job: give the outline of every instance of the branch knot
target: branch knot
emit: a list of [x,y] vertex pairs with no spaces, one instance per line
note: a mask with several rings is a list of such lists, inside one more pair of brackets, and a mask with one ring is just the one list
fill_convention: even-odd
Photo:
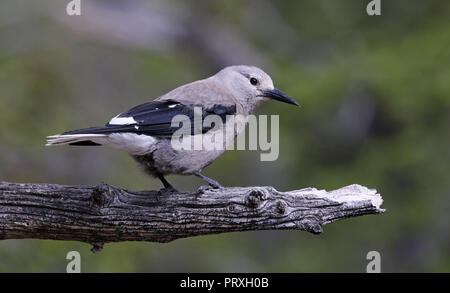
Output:
[[264,202],[266,199],[267,198],[265,192],[261,189],[254,189],[250,191],[247,196],[247,205],[252,208],[256,208],[260,206],[262,202]]
[[115,195],[113,188],[109,185],[105,183],[101,183],[92,190],[91,197],[91,202],[92,206],[99,208],[102,208],[107,207],[114,201]]
[[276,209],[279,214],[284,215],[286,212],[288,207],[285,201],[284,201],[281,200],[276,203]]
[[103,249],[104,243],[100,242],[93,242],[95,243],[90,243],[93,245],[91,249],[91,250],[94,254],[97,253],[98,253]]
[[320,234],[324,231],[321,225],[322,220],[319,217],[310,215],[305,217],[299,221],[297,221],[297,225],[299,228],[311,233],[316,234]]

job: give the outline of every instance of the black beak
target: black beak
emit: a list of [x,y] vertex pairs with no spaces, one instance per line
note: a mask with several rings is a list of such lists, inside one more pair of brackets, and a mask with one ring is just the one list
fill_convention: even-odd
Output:
[[295,106],[300,106],[300,104],[296,101],[281,91],[275,88],[271,90],[262,91],[264,92],[259,96],[269,98],[283,102],[290,104],[297,105]]

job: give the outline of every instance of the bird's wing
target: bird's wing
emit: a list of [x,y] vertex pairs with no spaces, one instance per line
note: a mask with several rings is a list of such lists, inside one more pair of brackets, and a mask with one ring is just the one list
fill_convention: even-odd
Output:
[[227,115],[234,115],[236,112],[236,105],[220,105],[216,104],[207,108],[192,104],[189,105],[169,100],[162,101],[154,101],[139,105],[125,112],[120,114],[115,117],[103,127],[94,127],[86,129],[71,131],[63,134],[80,134],[84,133],[97,134],[107,134],[124,132],[149,135],[156,137],[169,137],[183,125],[180,122],[179,126],[172,126],[171,123],[175,116],[182,115],[177,121],[184,122],[190,119],[191,127],[191,134],[204,133],[213,127],[204,127],[201,125],[194,125],[194,108],[199,107],[198,115],[202,118],[199,122],[210,115],[218,115],[224,123]]

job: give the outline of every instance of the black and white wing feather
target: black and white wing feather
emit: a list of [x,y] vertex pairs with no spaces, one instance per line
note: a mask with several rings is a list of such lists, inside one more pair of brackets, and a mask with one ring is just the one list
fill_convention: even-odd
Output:
[[[96,142],[101,139],[93,139],[116,133],[130,133],[149,136],[159,138],[169,138],[183,125],[179,122],[177,126],[172,126],[172,122],[177,115],[177,121],[184,122],[188,119],[191,124],[191,134],[205,133],[213,127],[204,127],[201,125],[197,125],[193,122],[199,120],[200,124],[208,115],[218,115],[225,123],[226,116],[236,114],[236,105],[214,105],[207,108],[194,105],[187,105],[174,101],[154,101],[139,105],[125,112],[118,115],[109,121],[105,126],[88,128],[66,132],[60,135],[54,136],[50,136],[47,145],[67,144],[76,145],[100,145]],[[194,119],[194,111],[201,117],[201,119]]]

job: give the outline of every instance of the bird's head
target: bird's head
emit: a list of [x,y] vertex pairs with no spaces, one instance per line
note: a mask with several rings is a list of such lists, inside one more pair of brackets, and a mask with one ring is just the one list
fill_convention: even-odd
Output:
[[298,102],[274,87],[273,82],[270,76],[262,70],[254,66],[236,65],[238,66],[229,66],[220,71],[217,75],[221,82],[226,85],[228,89],[232,92],[236,99],[251,112],[263,101],[271,99],[299,106]]

